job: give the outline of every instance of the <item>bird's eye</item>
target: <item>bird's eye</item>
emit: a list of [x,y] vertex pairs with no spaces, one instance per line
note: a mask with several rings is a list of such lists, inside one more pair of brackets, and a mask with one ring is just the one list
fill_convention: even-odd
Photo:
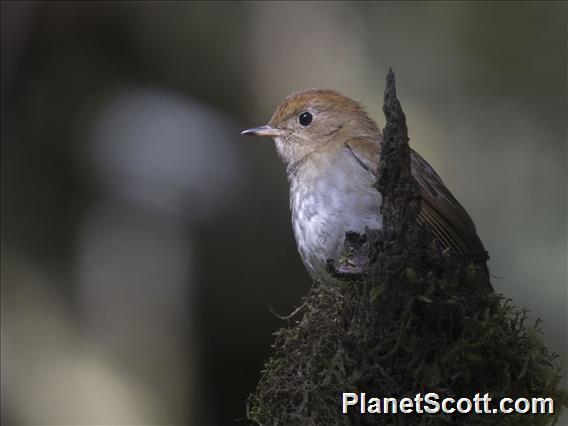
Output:
[[303,127],[307,126],[311,123],[313,118],[311,113],[309,112],[304,112],[299,115],[299,121],[300,125],[305,126]]

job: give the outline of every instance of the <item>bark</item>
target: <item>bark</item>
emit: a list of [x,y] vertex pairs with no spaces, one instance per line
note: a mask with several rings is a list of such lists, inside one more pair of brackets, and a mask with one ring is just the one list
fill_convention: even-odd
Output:
[[494,400],[503,397],[554,397],[556,411],[568,401],[567,393],[560,388],[560,370],[554,354],[550,354],[540,340],[538,324],[528,325],[525,310],[517,310],[502,296],[486,291],[487,279],[466,256],[449,256],[435,250],[428,233],[419,228],[416,218],[420,207],[417,189],[410,172],[410,154],[405,116],[396,95],[394,73],[388,72],[383,108],[386,118],[377,185],[382,197],[383,229],[361,235],[350,233],[346,234],[344,263],[327,262],[330,273],[342,281],[333,285],[314,283],[299,309],[286,319],[289,323],[275,333],[274,354],[268,362],[256,389],[248,400],[248,419],[259,425],[283,425],[444,424],[549,424],[555,419],[550,416],[449,415],[364,414],[352,409],[348,415],[341,414],[341,396],[343,392],[365,393],[370,397],[413,397],[418,393],[436,392],[442,397],[472,397],[477,393],[489,393]]

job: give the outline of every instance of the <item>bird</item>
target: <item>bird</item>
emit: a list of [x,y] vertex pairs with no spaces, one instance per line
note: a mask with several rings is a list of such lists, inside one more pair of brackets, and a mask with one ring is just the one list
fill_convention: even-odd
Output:
[[[308,89],[292,93],[282,101],[266,125],[243,130],[242,135],[271,137],[285,166],[290,189],[290,205],[292,225],[300,256],[312,279],[323,283],[333,281],[328,269],[328,259],[338,260],[342,254],[346,232],[363,234],[368,230],[381,230],[383,221],[380,211],[382,196],[375,185],[381,157],[382,131],[360,103],[334,90],[324,89]],[[417,219],[420,226],[425,227],[442,250],[458,253],[480,254],[486,252],[470,216],[448,189],[440,177],[422,156],[411,148],[411,174],[417,183],[421,207]]]

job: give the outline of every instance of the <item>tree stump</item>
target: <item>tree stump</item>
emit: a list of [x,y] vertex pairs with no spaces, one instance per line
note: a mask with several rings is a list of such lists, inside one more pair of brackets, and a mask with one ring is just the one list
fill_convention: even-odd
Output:
[[[362,414],[358,408],[342,415],[342,393],[349,392],[377,397],[414,398],[417,393],[437,392],[441,397],[472,398],[476,394],[489,394],[494,401],[504,397],[550,397],[554,399],[555,414],[568,404],[568,394],[560,386],[560,366],[540,340],[538,324],[528,325],[526,311],[514,308],[508,299],[487,290],[487,276],[479,272],[468,256],[448,255],[436,250],[427,232],[420,228],[416,220],[420,204],[415,182],[410,174],[410,154],[405,116],[396,95],[394,73],[388,72],[383,108],[386,118],[377,185],[382,197],[383,229],[361,235],[350,233],[346,234],[345,249],[352,261],[347,264],[328,263],[329,272],[342,280],[334,285],[314,283],[299,309],[285,320],[289,323],[275,333],[274,352],[266,365],[256,389],[248,401],[247,416],[253,423],[261,425],[378,425],[396,424],[413,425],[464,424],[551,424],[556,416],[543,415],[429,414]],[[353,269],[351,264],[364,265]]]

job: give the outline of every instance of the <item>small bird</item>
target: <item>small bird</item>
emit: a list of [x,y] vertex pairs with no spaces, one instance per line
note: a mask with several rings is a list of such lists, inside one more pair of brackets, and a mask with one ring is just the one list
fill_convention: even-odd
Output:
[[[342,253],[346,231],[364,233],[366,229],[382,229],[380,209],[382,197],[375,186],[381,153],[382,132],[359,103],[333,90],[311,89],[292,93],[280,104],[267,125],[242,131],[242,135],[267,136],[274,139],[277,151],[285,164],[290,187],[290,204],[293,228],[300,256],[312,278],[322,283],[332,279],[326,268],[328,259],[338,260]],[[480,254],[486,252],[469,215],[447,188],[432,167],[415,151],[411,150],[411,172],[418,184],[421,204],[418,220],[420,225],[426,227],[442,249],[462,253]]]

